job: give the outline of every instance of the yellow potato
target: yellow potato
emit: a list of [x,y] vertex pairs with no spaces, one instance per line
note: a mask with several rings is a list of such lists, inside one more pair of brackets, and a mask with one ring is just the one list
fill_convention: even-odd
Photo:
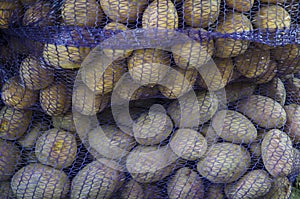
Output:
[[62,7],[62,16],[63,20],[66,25],[75,26],[91,26],[91,27],[100,25],[103,18],[104,18],[104,14],[97,0],[64,0]]
[[277,61],[277,67],[278,71],[277,73],[280,77],[284,76],[291,75],[300,71],[300,56],[296,58],[291,60],[287,60]]
[[23,25],[28,26],[40,26],[38,27],[45,26],[50,26],[54,24],[56,19],[55,13],[53,8],[50,2],[44,1],[40,1],[35,4],[34,4],[27,9],[23,17]]
[[20,109],[25,109],[30,107],[36,103],[38,99],[38,93],[27,88],[20,82],[20,78],[18,76],[14,76],[7,81],[2,88],[2,99],[4,103],[8,106],[15,107],[13,108]]
[[18,3],[14,2],[13,2],[4,1],[0,2],[0,27],[3,28],[8,28],[11,23],[14,12],[18,9],[19,9],[19,7]]
[[266,72],[256,78],[255,82],[257,83],[255,84],[261,84],[270,82],[276,75],[277,69],[277,62],[272,60],[270,60],[269,65],[269,66]]
[[217,19],[219,15],[220,11],[220,5],[221,1],[219,0],[185,0],[183,6],[184,17],[184,21],[187,25],[200,28],[200,27],[204,28],[214,23]]
[[254,3],[254,0],[226,0],[226,5],[231,8],[234,8],[236,11],[243,12],[249,11],[252,7]]
[[[225,19],[221,18],[216,29],[216,32],[223,33],[237,33],[241,32],[250,31],[253,29],[252,25],[249,19],[244,15],[240,13],[236,12],[232,13],[229,12],[225,14]],[[245,40],[236,40],[229,38],[217,38],[215,42],[216,51],[215,54],[217,57],[224,58],[235,57],[239,55],[244,53],[247,49],[249,45],[249,41]]]

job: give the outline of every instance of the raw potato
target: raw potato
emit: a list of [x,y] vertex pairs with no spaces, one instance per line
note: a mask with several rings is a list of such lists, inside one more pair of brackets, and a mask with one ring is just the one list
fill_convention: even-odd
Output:
[[[118,61],[119,60],[129,57],[132,54],[133,50],[128,50],[110,49],[103,49],[104,54],[108,57],[112,57],[115,61],[117,56],[118,57]],[[104,26],[103,30],[110,31],[125,31],[129,29],[123,24],[115,22],[111,22]]]
[[71,112],[67,112],[66,114],[58,116],[53,116],[52,119],[52,123],[54,127],[60,129],[70,132],[76,132],[76,127],[74,123],[73,116]]
[[207,189],[207,191],[205,195],[205,198],[208,199],[224,199],[225,197],[224,189],[223,185],[217,184],[211,184]]
[[249,11],[252,7],[254,3],[254,0],[227,0],[225,1],[227,6],[231,8],[233,8],[237,11],[241,12],[245,12]]
[[57,69],[76,69],[80,68],[81,64],[84,59],[90,52],[90,48],[86,47],[79,47],[59,45],[51,44],[45,44],[43,51],[43,57],[47,64]]
[[[216,32],[225,33],[237,33],[247,31],[252,31],[253,27],[250,21],[246,16],[242,14],[237,12],[231,13],[227,12],[225,16],[226,16],[225,19],[220,20],[216,29]],[[215,45],[216,49],[215,56],[222,58],[236,57],[237,56],[244,53],[248,48],[250,42],[246,40],[236,40],[229,38],[217,38],[215,42]]]
[[38,93],[27,88],[22,84],[19,77],[15,76],[11,78],[3,85],[2,90],[2,99],[5,104],[16,109],[26,109],[30,107],[35,104],[38,98]]
[[290,104],[285,106],[284,107],[284,108],[287,114],[287,121],[285,127],[285,131],[289,136],[293,142],[293,143],[297,144],[300,140],[300,105],[296,104]]
[[5,106],[1,109],[0,114],[0,137],[3,139],[11,140],[15,140],[21,137],[26,131],[31,121],[32,114],[32,110],[18,110],[10,108],[6,106]]
[[75,136],[71,133],[54,128],[47,131],[38,138],[35,148],[35,152],[36,156],[41,163],[47,165],[51,166],[58,169],[65,168],[71,166],[76,157],[77,149],[77,145],[76,141]]
[[219,15],[220,11],[220,5],[221,1],[219,0],[205,0],[199,1],[189,0],[185,0],[183,6],[184,18],[184,22],[188,25],[192,27],[203,28],[205,28],[213,24],[217,19]]
[[159,110],[154,108],[148,113],[144,113],[137,119],[133,125],[133,127],[134,137],[137,142],[142,145],[153,145],[161,143],[164,140],[171,134],[173,129],[173,125],[172,121],[168,115],[163,112]]
[[121,195],[121,199],[144,199],[144,190],[141,184],[140,184],[132,179],[122,188]]
[[255,14],[253,23],[256,28],[262,30],[274,31],[278,29],[290,28],[291,22],[291,18],[288,12],[282,7],[278,5],[274,5],[270,4],[271,5],[266,5],[262,4],[258,12]]
[[96,151],[96,153],[100,155],[97,156],[103,156],[109,159],[113,159],[118,160],[123,157],[124,157],[129,154],[129,151],[134,147],[136,143],[133,137],[130,136],[121,131],[117,126],[113,125],[105,125],[97,127],[88,133],[88,142],[91,149]]
[[42,198],[46,199],[57,198],[65,198],[69,192],[70,186],[70,181],[68,177],[64,171],[55,169],[54,168],[37,163],[33,163],[26,166],[19,170],[13,177],[11,181],[11,186],[13,191],[17,198],[30,199],[38,199]]
[[178,28],[178,22],[179,20],[176,8],[175,7],[171,0],[155,0],[151,3],[150,3],[146,9],[143,14],[142,21],[142,27],[145,29],[151,29],[155,28],[160,29],[170,29],[172,30]]
[[195,84],[198,74],[197,70],[195,69],[190,69],[186,70],[179,68],[172,68],[171,70],[165,77],[161,82],[160,86],[159,84],[159,89],[162,94],[166,97],[170,99],[176,99],[191,90],[193,85]]
[[140,16],[147,6],[149,2],[146,0],[134,0],[130,1],[124,0],[100,0],[100,3],[103,10],[106,15],[111,19],[116,22],[123,23],[135,22]]
[[279,177],[272,180],[272,186],[270,190],[264,197],[264,199],[289,199],[289,198],[291,194],[292,187],[292,183],[290,183],[287,177]]
[[277,69],[278,67],[278,71],[277,73],[280,77],[293,74],[294,73],[300,72],[300,56],[294,59],[290,60],[277,61],[278,64]]
[[274,59],[279,61],[282,60],[282,61],[287,60],[292,60],[300,56],[300,45],[292,44],[288,44],[284,46],[279,46],[271,50],[271,55]]
[[239,104],[238,105],[238,110],[252,121],[257,124],[261,127],[266,128],[281,128],[286,122],[286,113],[284,109],[279,103],[272,99],[271,98],[259,95],[252,95],[247,99],[241,100]]
[[295,103],[300,105],[300,79],[293,77],[295,78],[291,78],[286,81],[285,84],[286,89],[287,97],[288,98],[290,102]]
[[126,71],[126,64],[124,60],[120,61],[117,60],[108,65],[107,66],[104,59],[102,63],[102,61],[95,66],[95,63],[84,68],[81,74],[81,77],[83,81],[88,87],[91,90],[97,94],[98,94],[102,95],[107,94],[113,91],[113,89],[119,80]]
[[208,150],[204,158],[199,161],[197,165],[197,169],[201,176],[205,177],[210,181],[214,183],[229,183],[235,181],[241,177],[248,169],[250,165],[250,160],[251,160],[249,152],[242,146],[234,144],[223,142],[225,143],[218,143],[211,146]]
[[[187,35],[193,37],[192,38],[185,42],[181,44],[175,45],[171,47],[171,52],[172,50],[174,60],[177,66],[178,66],[183,69],[196,69],[200,68],[206,63],[210,60],[213,55],[214,51],[214,43],[213,39],[207,37],[205,34],[207,34],[207,31],[203,29],[199,29],[193,28],[195,29],[189,29],[190,31],[194,31],[194,33],[189,33],[189,35]],[[198,31],[200,31],[200,40],[199,38]]]
[[193,198],[203,199],[205,190],[203,189],[205,188],[202,180],[198,173],[186,167],[184,167],[178,170],[177,170],[175,174],[168,183],[167,188],[168,195],[170,199],[174,199]]
[[102,111],[108,106],[110,97],[108,94],[103,95],[97,94],[96,94],[91,90],[84,84],[80,84],[73,88],[72,105],[73,110],[75,110],[84,115],[97,115],[95,114]]
[[231,78],[233,74],[234,65],[232,59],[228,58],[230,59],[215,58],[212,62],[209,62],[202,67],[198,70],[200,74],[198,84],[202,87],[209,90],[210,91],[216,91],[221,89],[225,87]]
[[207,143],[205,137],[196,131],[192,129],[179,129],[174,132],[174,134],[169,143],[172,150],[175,154],[184,159],[193,161],[198,159],[202,157],[205,153],[207,149]]
[[65,25],[73,26],[92,27],[98,26],[100,25],[103,18],[105,17],[103,12],[100,6],[96,0],[66,0],[63,2],[62,9],[62,18]]
[[212,126],[215,130],[216,134],[226,141],[239,144],[243,143],[248,144],[252,142],[256,139],[257,135],[257,131],[254,125],[249,121],[247,117],[238,112],[230,110],[222,110],[218,112],[217,112],[213,118],[212,121]]
[[142,85],[144,85],[149,84],[154,85],[161,81],[168,72],[170,67],[171,59],[170,55],[165,51],[157,49],[140,49],[134,51],[132,56],[129,58],[128,63],[128,69],[131,76],[135,81],[136,82]]
[[38,90],[46,88],[49,85],[54,81],[55,74],[53,69],[46,66],[46,65],[42,60],[35,57],[30,56],[25,59],[21,63],[19,72],[21,78],[24,83],[25,87],[31,90]]
[[277,62],[272,60],[270,60],[269,65],[265,73],[261,74],[260,76],[256,77],[255,82],[257,84],[261,84],[270,82],[276,75],[277,71]]
[[128,171],[131,175],[133,179],[139,182],[144,183],[156,182],[162,179],[171,174],[171,172],[176,168],[175,163],[178,158],[172,151],[169,146],[160,146],[162,147],[154,146],[142,146],[140,145],[131,151],[126,160],[126,167]]
[[36,3],[32,5],[26,10],[24,15],[23,18],[23,25],[26,26],[38,26],[36,27],[50,26],[54,25],[56,18],[55,14],[55,10],[53,9],[53,5],[49,2],[42,0],[44,1],[39,1]]
[[8,28],[11,24],[12,20],[15,10],[20,9],[17,2],[7,2],[4,1],[0,2],[0,19],[1,19],[0,23],[0,27],[3,28]]
[[275,78],[269,82],[268,83],[259,85],[258,89],[260,94],[261,95],[272,98],[283,106],[285,104],[286,98],[286,90],[283,83],[280,78],[277,77]]
[[245,52],[244,54],[240,55],[235,58],[235,64],[238,71],[244,76],[248,78],[255,78],[263,74],[267,71],[269,67],[270,57],[270,51],[264,51],[253,46],[250,46]]
[[0,181],[3,181],[8,180],[11,178],[18,166],[18,164],[21,160],[20,151],[18,147],[13,143],[8,141],[0,140],[0,149],[1,153],[0,160]]
[[14,195],[10,185],[10,181],[3,181],[1,182],[0,183],[0,198],[11,199],[16,199],[16,197]]
[[291,173],[294,159],[294,154],[292,142],[288,135],[280,130],[274,129],[268,132],[264,137],[263,141],[262,142],[262,157],[264,165],[268,172],[274,177],[283,177],[288,175]]
[[225,192],[227,197],[231,199],[235,199],[246,198],[244,199],[258,198],[263,196],[268,193],[271,188],[272,183],[271,185],[272,180],[267,172],[263,170],[253,170],[248,173],[240,179],[235,183],[226,185],[225,188]]
[[71,191],[71,199],[77,199],[86,198],[95,199],[110,198],[116,189],[123,183],[124,179],[122,171],[117,162],[111,160],[103,159],[99,159],[88,164],[82,169],[78,173],[74,178],[72,182]]
[[172,102],[169,106],[167,111],[174,123],[175,127],[184,128],[198,129],[198,126],[205,123],[211,119],[216,112],[218,108],[218,101],[217,97],[214,93],[210,92],[203,91],[196,93],[196,100],[193,96],[194,92],[190,91],[177,99],[181,102],[176,101]]
[[28,130],[26,134],[19,139],[18,138],[18,142],[23,148],[27,149],[31,149],[34,147],[37,140],[39,136],[41,136],[45,130],[46,131],[49,127],[50,125],[45,122],[36,122],[32,124],[32,125]]
[[61,115],[67,112],[71,105],[71,97],[69,91],[63,82],[56,82],[41,91],[40,92],[40,102],[41,106],[45,113],[51,116],[56,116]]

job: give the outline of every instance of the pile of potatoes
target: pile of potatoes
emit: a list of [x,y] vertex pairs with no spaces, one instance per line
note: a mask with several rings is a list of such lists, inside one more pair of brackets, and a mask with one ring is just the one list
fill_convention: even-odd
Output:
[[[224,34],[239,33],[256,30],[273,32],[293,27],[293,17],[285,7],[284,1],[264,0],[257,1],[251,0],[154,0],[150,1],[104,0],[64,0],[58,5],[50,1],[22,0],[17,2],[0,2],[0,28],[9,28],[20,14],[21,26],[36,28],[58,25],[62,26],[101,29],[108,31],[125,31],[139,28],[175,31],[179,28],[185,29],[184,36],[190,40],[172,45],[168,51],[161,48],[125,49],[94,48],[85,46],[47,43],[9,38],[8,45],[18,56],[18,64],[11,65],[18,72],[5,75],[5,80],[0,77],[1,94],[0,111],[0,182],[1,198],[24,198],[28,199],[55,198],[100,198],[128,198],[132,199],[157,198],[203,198],[253,199],[257,198],[276,199],[288,199],[291,193],[292,182],[290,177],[298,174],[300,167],[300,46],[296,44],[273,46],[242,39],[209,36],[211,32]],[[78,167],[77,159],[86,159],[80,155],[83,145],[95,159]],[[94,53],[115,58],[104,68],[106,61],[89,56]],[[2,60],[9,65],[12,55],[6,53],[7,46],[1,50],[0,57],[5,56]],[[74,40],[84,40],[86,35],[73,36]],[[124,102],[129,102],[129,115],[124,109]],[[97,120],[87,121],[95,115]],[[74,169],[76,175],[70,176]],[[60,41],[65,39],[62,33]],[[35,49],[28,50],[29,45]],[[224,2],[225,12],[222,7]]]

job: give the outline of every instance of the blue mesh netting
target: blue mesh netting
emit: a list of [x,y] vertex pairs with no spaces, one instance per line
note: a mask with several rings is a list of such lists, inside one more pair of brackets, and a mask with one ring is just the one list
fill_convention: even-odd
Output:
[[48,0],[7,0],[0,3],[0,198],[73,198],[128,198],[133,199],[156,198],[206,198],[210,199],[275,198],[289,198],[293,182],[299,173],[300,109],[300,2],[295,0]]

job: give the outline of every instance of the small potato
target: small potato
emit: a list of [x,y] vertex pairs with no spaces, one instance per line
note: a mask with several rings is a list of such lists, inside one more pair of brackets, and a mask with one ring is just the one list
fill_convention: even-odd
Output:
[[280,77],[288,75],[292,75],[294,73],[300,72],[300,56],[294,59],[290,60],[277,61],[278,65],[277,64],[278,71],[277,73]]
[[277,71],[277,62],[276,62],[272,60],[270,60],[269,65],[265,73],[262,74],[255,78],[255,83],[258,84],[262,84],[270,82],[276,75]]
[[132,179],[122,188],[121,193],[121,199],[144,199],[144,191],[143,186],[139,183]]
[[294,77],[289,79],[285,82],[285,86],[287,95],[287,100],[288,98],[289,102],[295,103],[300,105],[300,79]]
[[63,115],[55,116],[52,117],[52,123],[55,128],[62,129],[69,132],[76,132],[76,127],[74,123],[73,116],[74,115],[70,112],[68,112]]
[[21,82],[19,76],[14,76],[7,81],[2,88],[2,96],[1,96],[4,103],[8,106],[12,107],[16,109],[26,109],[30,107],[36,103],[38,99],[38,92],[33,91],[25,87]]
[[265,96],[269,97],[273,99],[279,103],[283,106],[285,104],[286,100],[286,90],[284,84],[281,80],[281,79],[276,77],[276,78],[265,84],[262,84],[258,86],[259,94]]
[[99,26],[104,17],[104,14],[97,0],[65,0],[63,1],[62,10],[62,17],[63,21],[66,25],[73,26],[92,27]]
[[284,108],[287,114],[287,121],[285,127],[285,131],[289,136],[293,142],[293,143],[298,144],[296,143],[300,142],[300,105],[294,104],[290,104],[285,106],[284,107]]
[[55,9],[54,11],[53,6],[50,2],[44,1],[38,1],[38,2],[32,5],[26,10],[24,15],[23,18],[23,25],[26,26],[39,26],[37,27],[49,26],[54,25],[56,18],[55,13]]
[[20,76],[25,86],[31,90],[38,90],[46,88],[49,85],[54,81],[55,74],[53,69],[46,66],[44,62],[40,59],[33,57],[30,56],[28,57],[22,61],[19,72],[20,72]]
[[20,8],[17,2],[2,1],[1,3],[0,1],[0,27],[3,28],[8,28],[10,24],[11,26],[12,19],[16,11],[18,11]]
[[11,140],[15,140],[21,137],[26,131],[31,121],[32,113],[32,111],[28,110],[19,110],[10,108],[6,106],[5,106],[1,109],[0,114],[0,137],[3,139]]
[[250,10],[253,6],[254,2],[254,0],[226,0],[226,5],[231,8],[233,8],[237,11],[242,12],[246,12]]
[[271,55],[274,59],[279,61],[282,60],[282,61],[287,60],[291,60],[295,59],[300,56],[300,45],[292,44],[288,44],[284,46],[279,46],[271,50]]

